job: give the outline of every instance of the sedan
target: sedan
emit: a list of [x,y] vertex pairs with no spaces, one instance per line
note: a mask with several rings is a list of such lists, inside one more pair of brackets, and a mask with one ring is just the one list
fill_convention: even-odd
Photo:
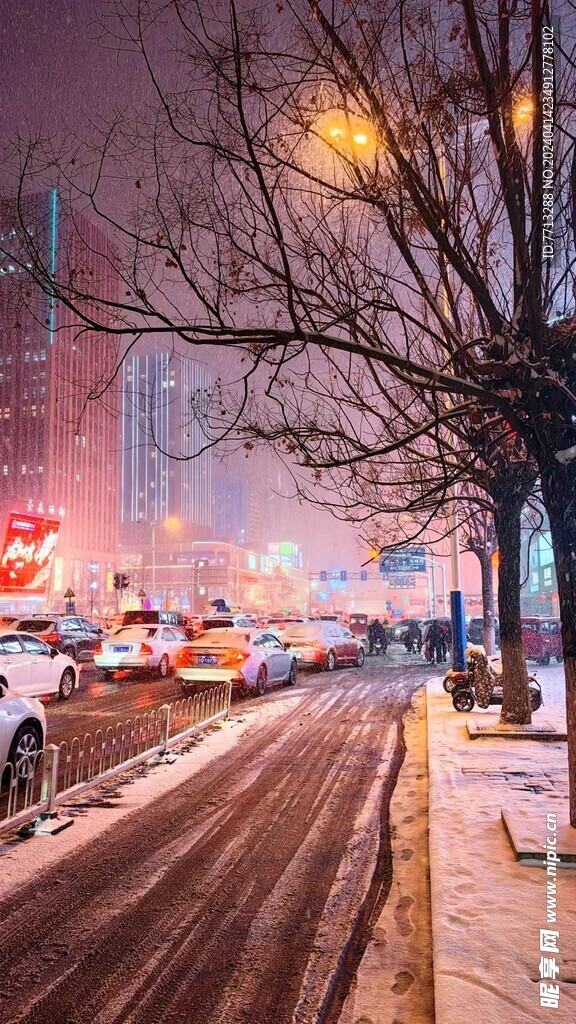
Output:
[[78,685],[79,677],[78,668],[75,661],[47,644],[36,635],[4,629],[0,631],[0,682],[19,695],[37,697],[53,694],[57,694],[62,701],[68,699]]
[[340,665],[352,665],[360,667],[364,664],[365,656],[364,644],[347,629],[330,620],[304,623],[296,623],[286,629],[283,635],[284,644],[298,660],[299,664],[315,666],[331,671]]
[[282,643],[272,633],[255,629],[229,628],[231,629],[211,630],[184,647],[177,656],[176,677],[186,693],[196,692],[201,688],[220,683],[232,682],[233,689],[254,689],[262,696],[269,684],[285,683],[294,686],[297,679],[297,663],[294,654],[286,651]]
[[176,627],[164,625],[135,625],[118,628],[108,640],[103,640],[94,650],[94,665],[103,670],[104,679],[111,679],[115,671],[155,670],[164,679],[174,667],[177,654],[188,642],[184,633]]
[[15,694],[4,683],[0,682],[0,775],[7,784],[11,776],[10,769],[4,776],[4,768],[10,763],[15,770],[19,762],[18,776],[24,779],[28,774],[28,765],[21,760],[27,757],[33,760],[43,748],[46,731],[46,721],[44,709],[41,703],[37,700]]
[[90,658],[95,647],[105,634],[103,630],[91,623],[87,622],[78,616],[42,616],[34,615],[27,618],[22,618],[14,621],[11,628],[20,631],[37,635],[49,645],[56,648],[69,657],[78,661],[82,659],[86,660]]

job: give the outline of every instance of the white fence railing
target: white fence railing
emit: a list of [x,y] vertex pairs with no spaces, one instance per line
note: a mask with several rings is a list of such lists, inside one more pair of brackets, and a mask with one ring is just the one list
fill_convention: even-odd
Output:
[[229,716],[232,684],[223,684],[196,695],[177,701],[105,729],[98,729],[94,735],[86,733],[83,738],[74,737],[70,744],[65,740],[58,746],[51,744],[35,755],[22,757],[16,764],[8,763],[2,772],[2,791],[0,795],[0,832],[16,828],[33,820],[40,815],[52,813],[57,806],[144,761],[164,753],[171,747],[213,723]]

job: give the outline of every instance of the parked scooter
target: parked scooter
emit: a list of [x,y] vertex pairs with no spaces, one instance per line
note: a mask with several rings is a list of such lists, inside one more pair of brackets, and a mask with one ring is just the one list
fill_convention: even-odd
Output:
[[[481,648],[467,649],[467,671],[460,673],[450,672],[443,681],[444,690],[452,694],[453,707],[460,712],[471,712],[476,704],[484,709],[490,706],[501,706],[503,702],[502,675],[502,665],[498,658],[489,659]],[[540,684],[534,675],[528,675],[531,711],[537,711],[544,703]]]

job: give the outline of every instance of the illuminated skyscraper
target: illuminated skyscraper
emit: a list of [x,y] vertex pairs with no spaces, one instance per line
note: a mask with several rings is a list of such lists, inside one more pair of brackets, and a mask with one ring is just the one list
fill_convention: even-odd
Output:
[[211,456],[209,451],[199,454],[206,440],[200,423],[192,414],[191,402],[198,396],[206,395],[211,385],[210,376],[203,366],[188,357],[160,350],[132,353],[124,360],[122,380],[122,423],[121,518],[123,539],[129,539],[135,524],[151,524],[173,519],[197,528],[193,531],[194,537],[207,535],[212,520],[211,503]]
[[23,197],[17,217],[8,201],[0,207],[0,437],[1,514],[3,530],[10,511],[28,511],[62,519],[50,587],[51,604],[60,604],[62,593],[71,585],[84,609],[91,595],[95,608],[112,602],[105,588],[117,554],[118,524],[117,494],[119,429],[112,396],[107,393],[103,401],[86,401],[90,392],[105,385],[115,366],[116,344],[110,335],[80,332],[65,309],[33,284],[27,272],[33,270],[34,247],[40,259],[59,280],[70,281],[72,271],[88,281],[104,300],[112,303],[119,298],[119,282],[111,268],[116,254],[108,237],[83,214],[70,215],[55,190]]

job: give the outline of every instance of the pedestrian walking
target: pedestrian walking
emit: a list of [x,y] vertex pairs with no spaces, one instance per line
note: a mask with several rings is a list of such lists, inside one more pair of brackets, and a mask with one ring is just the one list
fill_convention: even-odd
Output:
[[446,651],[442,627],[441,623],[437,620],[433,620],[429,628],[427,642],[431,658],[431,663],[439,664],[444,662],[446,657],[445,652]]

